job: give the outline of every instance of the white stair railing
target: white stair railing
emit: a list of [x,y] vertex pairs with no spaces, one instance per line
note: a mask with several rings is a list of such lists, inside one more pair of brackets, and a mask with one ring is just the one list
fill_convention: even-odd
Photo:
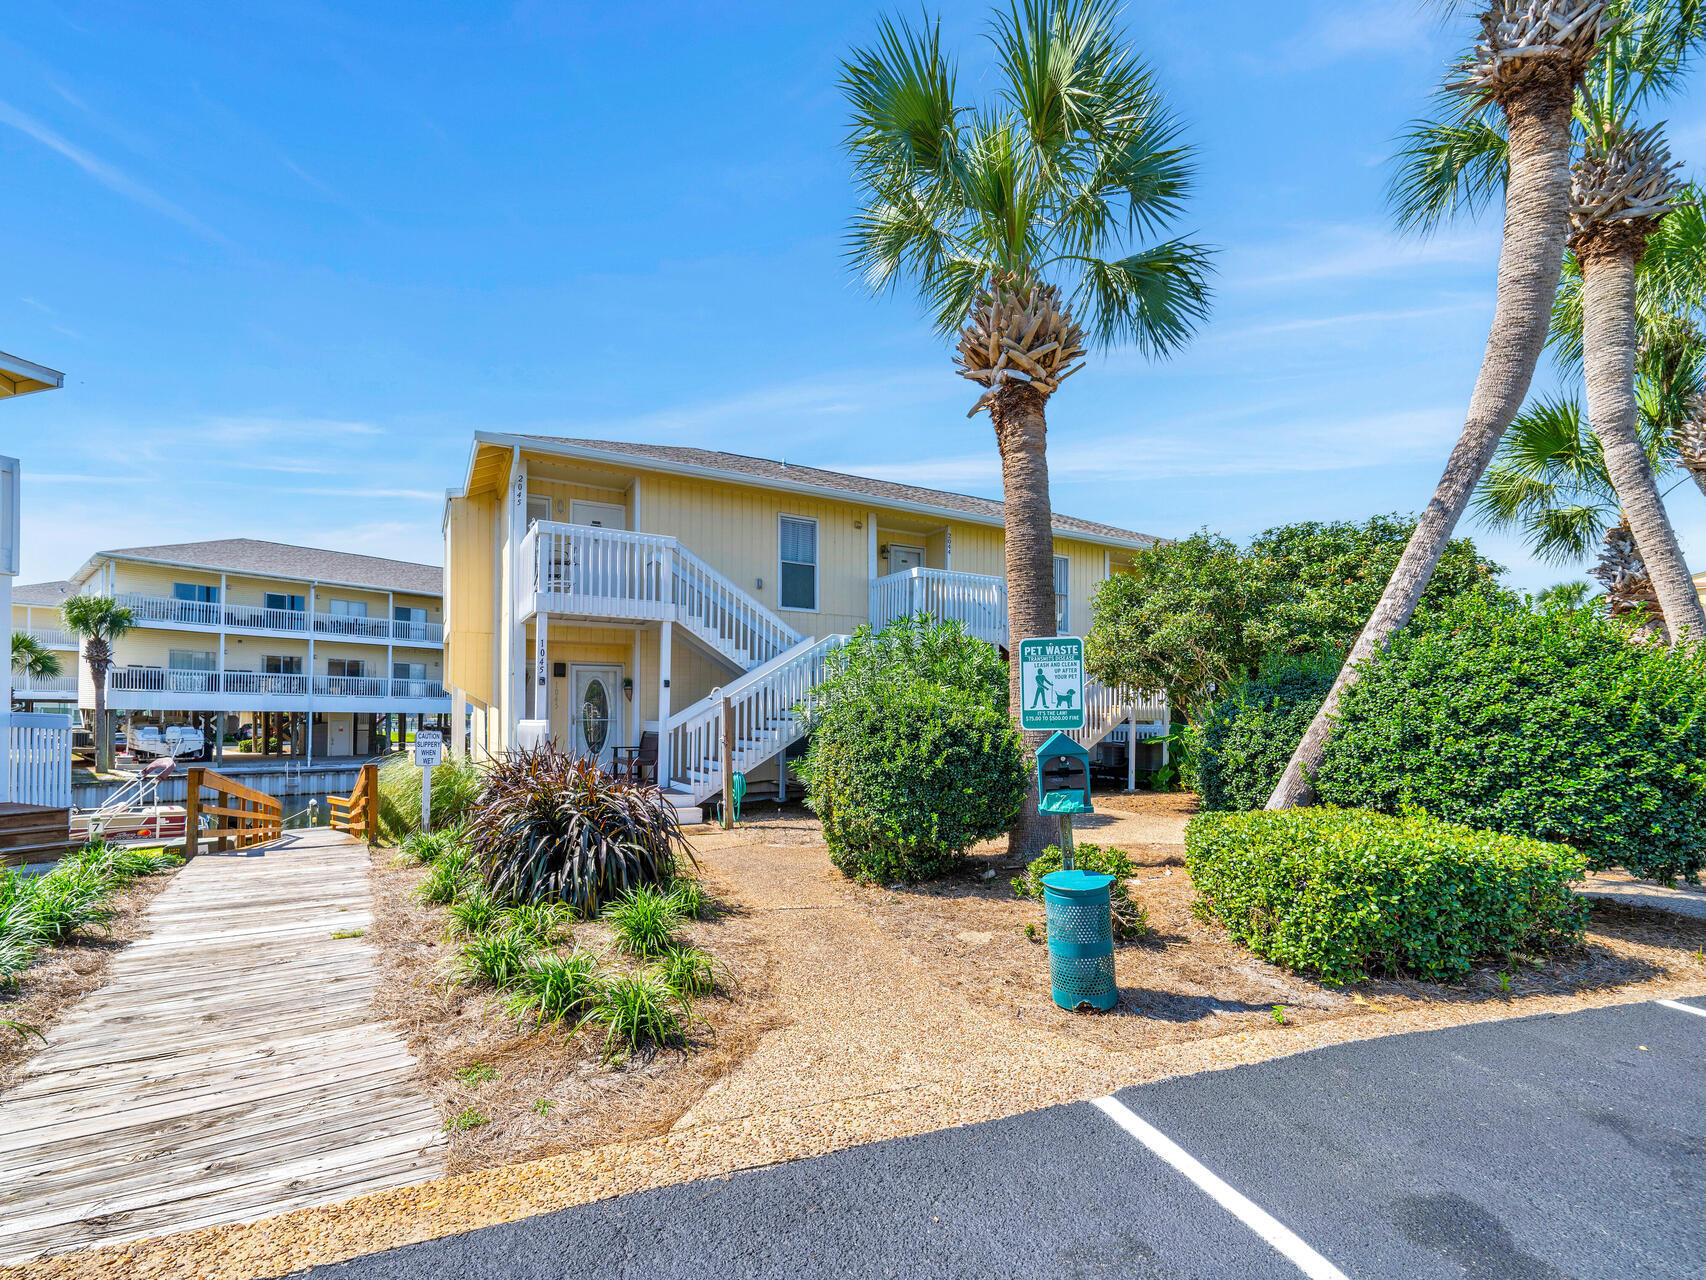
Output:
[[673,537],[542,521],[529,528],[522,545],[524,571],[518,604],[522,615],[539,610],[566,615],[680,622],[704,643],[746,671],[764,663],[800,642],[801,633]]
[[1093,748],[1116,728],[1129,719],[1135,723],[1168,720],[1165,693],[1137,693],[1104,683],[1086,674],[1084,688],[1085,727],[1068,735],[1088,750]]
[[744,773],[786,749],[805,732],[794,710],[823,679],[827,655],[847,641],[847,636],[834,635],[815,641],[807,639],[670,718],[666,730],[671,785],[688,793],[695,804],[721,789],[724,700],[728,700],[733,738],[733,768]]

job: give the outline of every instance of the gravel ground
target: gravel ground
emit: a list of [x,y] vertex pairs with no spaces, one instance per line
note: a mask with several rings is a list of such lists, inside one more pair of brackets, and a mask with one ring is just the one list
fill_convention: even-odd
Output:
[[[695,833],[708,883],[739,910],[705,942],[717,955],[767,956],[764,979],[742,995],[761,1032],[681,1109],[666,1131],[574,1150],[241,1227],[219,1228],[0,1273],[9,1276],[258,1277],[634,1191],[1093,1097],[1127,1085],[1282,1056],[1310,1048],[1414,1030],[1706,992],[1706,923],[1618,907],[1597,908],[1588,944],[1516,975],[1507,994],[1489,970],[1456,989],[1417,983],[1372,983],[1336,991],[1287,974],[1248,955],[1191,914],[1181,838],[1190,798],[1136,796],[1105,806],[1080,829],[1080,838],[1119,844],[1141,865],[1133,893],[1150,912],[1155,936],[1119,949],[1122,1009],[1103,1017],[1064,1014],[1047,1000],[1045,947],[1025,940],[1023,923],[1040,920],[1041,906],[1016,900],[1003,886],[1011,870],[998,846],[977,851],[966,873],[923,890],[893,891],[850,884],[828,867],[815,823],[798,809],[753,813],[738,831]],[[1274,1022],[1274,1004],[1285,1005],[1285,1024]]]

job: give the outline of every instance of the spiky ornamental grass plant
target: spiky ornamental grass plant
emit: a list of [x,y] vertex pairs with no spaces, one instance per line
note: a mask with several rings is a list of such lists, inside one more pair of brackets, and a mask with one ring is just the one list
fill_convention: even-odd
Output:
[[655,787],[630,785],[610,777],[591,763],[543,747],[534,751],[512,752],[490,766],[480,804],[470,813],[467,825],[477,866],[494,897],[511,902],[563,901],[584,919],[596,916],[607,902],[642,887],[672,884],[683,862],[695,863],[672,806]]
[[514,982],[514,993],[506,1003],[506,1011],[520,1023],[531,1022],[536,1030],[559,1025],[570,1019],[583,1015],[597,1003],[605,981],[603,969],[596,955],[577,949],[567,956],[548,953],[536,956],[526,965]]
[[[989,410],[1002,462],[1010,641],[1055,634],[1052,522],[1046,454],[1046,401],[1080,366],[1086,347],[1132,343],[1150,358],[1166,357],[1188,341],[1209,310],[1209,250],[1180,237],[1141,247],[1139,242],[1176,222],[1190,188],[1194,164],[1154,77],[1124,41],[1112,0],[1021,0],[993,12],[989,35],[996,61],[996,99],[979,107],[959,101],[956,64],[941,47],[939,24],[882,20],[874,47],[855,50],[843,64],[842,86],[852,117],[846,140],[862,202],[851,226],[849,257],[857,274],[876,293],[910,280],[944,337],[956,334],[958,372],[984,389],[971,411]],[[1031,857],[1049,843],[1055,824],[1038,814],[1033,793],[1009,836],[1012,851]],[[1016,663],[1010,677],[1012,715],[1018,715]]]
[[649,886],[641,886],[617,899],[604,909],[602,918],[611,926],[618,947],[634,956],[647,957],[659,955],[677,946],[676,932],[683,923],[682,913],[671,896]]
[[600,985],[595,1003],[580,1023],[606,1029],[602,1058],[606,1064],[621,1061],[647,1046],[685,1046],[689,1027],[697,1016],[692,1013],[690,1002],[675,991],[656,972],[644,971],[615,975]]

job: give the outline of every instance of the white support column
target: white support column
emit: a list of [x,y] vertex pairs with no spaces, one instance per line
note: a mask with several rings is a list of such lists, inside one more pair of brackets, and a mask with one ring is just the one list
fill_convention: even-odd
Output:
[[1127,747],[1128,745],[1127,792],[1135,791],[1136,781],[1136,748],[1138,739],[1136,732],[1135,708],[1128,710],[1127,726],[1128,730]]
[[459,686],[451,686],[451,726],[450,739],[453,758],[461,759],[468,755],[468,746],[466,738],[468,719],[468,706],[466,694]]
[[513,448],[508,505],[507,550],[509,569],[506,595],[510,607],[509,651],[504,676],[509,695],[505,718],[506,742],[513,743],[516,725],[525,713],[526,680],[529,664],[525,655],[526,642],[522,583],[527,580],[521,561],[521,547],[527,531],[526,515],[527,469],[520,447]]
[[659,750],[658,777],[659,787],[667,788],[672,775],[671,771],[669,721],[671,710],[672,637],[673,622],[666,620],[661,623],[659,650],[660,687],[658,693]]
[[549,615],[542,612],[534,616],[535,639],[533,669],[534,689],[534,718],[546,722],[549,736],[550,710],[550,666],[548,646],[549,636]]
[[[8,802],[12,799],[10,774],[11,744],[10,733],[13,686],[10,660],[0,664],[0,746],[4,747],[3,760],[0,764],[0,802]],[[0,565],[0,615],[7,620],[8,635],[11,627],[13,586],[11,574],[5,570],[10,566]]]
[[944,529],[944,569],[952,571],[953,545],[952,527],[950,526]]
[[629,732],[625,746],[638,747],[643,731],[643,695],[641,673],[642,643],[642,631],[636,627],[631,647],[628,676],[632,683],[629,707]]
[[303,734],[304,744],[298,744],[298,753],[310,764],[312,760],[312,735],[315,700],[313,689],[315,678],[315,642],[317,595],[317,583],[310,582],[308,597],[308,611],[306,620],[308,629],[307,692],[307,709],[303,712],[304,724]]
[[876,610],[876,582],[879,575],[877,516],[874,511],[867,511],[866,516],[868,579],[868,600],[866,622],[874,621]]

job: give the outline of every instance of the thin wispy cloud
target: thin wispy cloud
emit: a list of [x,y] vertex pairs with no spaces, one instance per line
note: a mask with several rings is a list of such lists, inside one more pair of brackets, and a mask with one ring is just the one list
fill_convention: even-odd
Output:
[[184,208],[68,140],[33,117],[0,99],[0,124],[9,125],[67,159],[103,186],[176,222],[209,241],[228,247],[235,247],[230,239],[211,227]]
[[1449,265],[1496,264],[1500,240],[1496,230],[1469,230],[1424,238],[1404,237],[1395,233],[1358,225],[1323,225],[1302,239],[1256,247],[1230,255],[1226,268],[1226,289],[1247,288],[1254,289],[1351,279],[1357,281]]

